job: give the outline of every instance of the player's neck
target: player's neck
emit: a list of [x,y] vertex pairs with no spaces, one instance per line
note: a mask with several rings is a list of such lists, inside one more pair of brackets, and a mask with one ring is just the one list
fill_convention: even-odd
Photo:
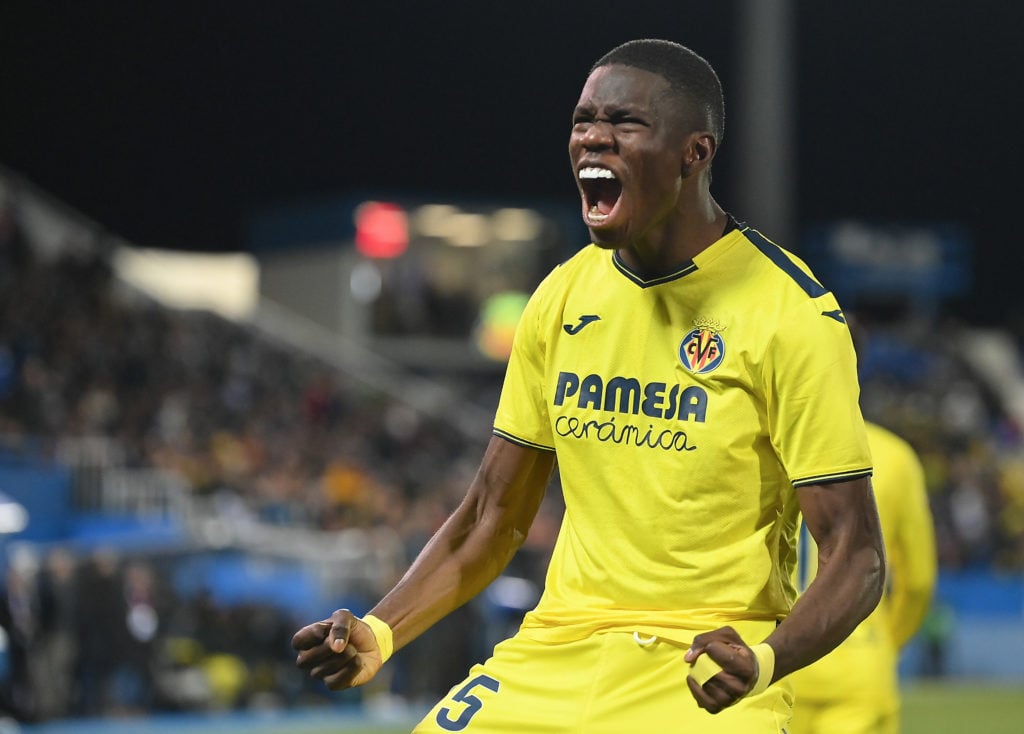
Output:
[[728,223],[728,215],[712,198],[708,197],[703,206],[678,211],[660,227],[647,233],[635,243],[618,250],[620,258],[632,271],[645,278],[655,278],[675,272],[722,237]]

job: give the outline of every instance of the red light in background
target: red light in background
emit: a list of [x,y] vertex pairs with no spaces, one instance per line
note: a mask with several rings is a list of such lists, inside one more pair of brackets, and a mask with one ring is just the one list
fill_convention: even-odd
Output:
[[355,224],[356,228],[355,243],[358,252],[370,258],[383,259],[397,258],[407,250],[409,242],[408,218],[404,209],[396,204],[372,201],[361,204],[355,211]]

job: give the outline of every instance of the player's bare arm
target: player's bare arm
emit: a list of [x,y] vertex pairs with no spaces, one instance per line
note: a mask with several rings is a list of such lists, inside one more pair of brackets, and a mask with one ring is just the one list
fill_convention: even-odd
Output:
[[869,478],[861,478],[853,481],[801,487],[796,492],[807,527],[818,546],[819,556],[817,575],[797,602],[790,614],[767,640],[776,652],[775,678],[780,678],[817,660],[843,641],[877,605],[883,592],[885,572],[885,553],[878,513]]
[[[554,454],[513,444],[502,438],[492,436],[480,468],[461,504],[432,538],[397,585],[370,612],[391,627],[395,651],[409,643],[436,622],[478,594],[501,573],[525,539],[542,500],[554,466]],[[363,684],[372,678],[381,666],[381,656],[371,629],[346,610],[337,610],[330,619],[310,624],[295,634],[292,645],[298,650],[297,665],[335,690]]]
[[[800,505],[809,529],[819,548],[819,568],[815,579],[787,617],[765,641],[774,653],[774,669],[769,683],[813,662],[833,649],[877,606],[883,592],[885,560],[880,523],[869,479],[864,478],[847,482],[802,487],[797,490]],[[686,657],[690,663],[704,652],[723,669],[702,686],[691,675],[686,681],[699,705],[712,713],[717,713],[749,693],[757,681],[760,672],[750,645],[756,641],[744,641],[728,626],[696,637]]]

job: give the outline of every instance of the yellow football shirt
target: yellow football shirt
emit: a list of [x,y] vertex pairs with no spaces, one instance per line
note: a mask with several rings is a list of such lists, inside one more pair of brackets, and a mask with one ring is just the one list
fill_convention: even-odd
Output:
[[[881,713],[892,713],[898,709],[898,658],[900,648],[915,634],[927,611],[936,581],[937,563],[932,516],[929,507],[923,468],[915,452],[907,442],[884,428],[868,422],[867,431],[874,466],[873,485],[887,552],[887,590],[876,610],[835,650],[814,664],[790,676],[797,692],[796,717],[802,721],[802,703],[818,706],[839,701],[852,701]],[[817,564],[816,548],[809,535],[801,533],[798,586],[803,589],[813,577]],[[820,730],[807,724],[808,731]]]
[[813,278],[804,262],[741,224],[673,274],[653,280],[640,279],[615,253],[589,245],[553,271],[534,292],[520,322],[495,419],[494,432],[510,441],[556,452],[566,508],[540,603],[525,619],[522,632],[555,640],[576,639],[601,629],[630,629],[688,642],[694,632],[732,623],[743,634],[766,636],[795,600],[793,575],[798,514],[794,486],[870,475],[870,460],[859,404],[852,338],[835,298]]

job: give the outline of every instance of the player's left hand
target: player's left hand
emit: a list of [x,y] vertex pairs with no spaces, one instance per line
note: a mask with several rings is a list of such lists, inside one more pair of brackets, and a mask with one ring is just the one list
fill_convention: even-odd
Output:
[[710,713],[715,714],[732,705],[745,696],[754,686],[758,672],[758,664],[752,651],[732,627],[727,626],[696,636],[683,660],[691,664],[701,655],[707,655],[723,669],[702,685],[691,675],[687,675],[687,683],[699,706]]

